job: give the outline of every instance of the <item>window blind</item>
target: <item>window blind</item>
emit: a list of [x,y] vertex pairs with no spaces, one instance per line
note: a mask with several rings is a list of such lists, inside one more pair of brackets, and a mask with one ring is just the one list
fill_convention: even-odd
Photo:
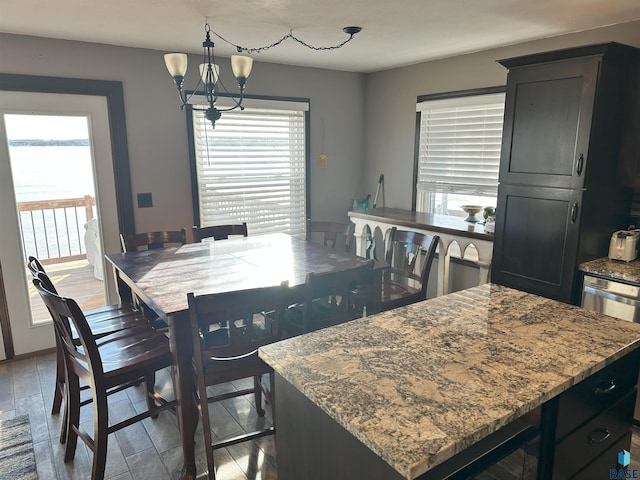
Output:
[[294,235],[304,235],[306,219],[306,169],[305,114],[308,104],[303,104],[301,109],[252,108],[224,112],[214,129],[204,117],[204,112],[193,110],[194,137],[201,226],[247,222],[249,234],[253,235],[276,232],[282,232]]
[[416,108],[420,115],[420,132],[418,159],[417,192],[428,192],[453,193],[487,196],[497,196],[497,191],[505,94],[478,95],[428,101],[418,103]]

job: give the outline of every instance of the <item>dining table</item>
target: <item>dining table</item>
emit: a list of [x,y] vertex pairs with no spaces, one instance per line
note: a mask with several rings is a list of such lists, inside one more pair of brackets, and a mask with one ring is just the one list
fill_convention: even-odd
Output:
[[[196,475],[194,434],[199,420],[194,397],[195,382],[192,365],[193,349],[188,310],[187,294],[192,292],[196,295],[228,293],[276,285],[288,280],[291,301],[302,301],[307,274],[342,271],[360,266],[369,260],[350,253],[330,248],[293,236],[281,233],[269,234],[187,244],[182,246],[105,255],[113,268],[119,294],[123,302],[136,300],[142,303],[168,325],[168,335],[173,358],[175,392],[183,455],[182,479],[194,479]],[[374,268],[374,292],[379,291],[382,275],[386,266],[379,261]],[[379,305],[376,293],[369,310],[374,313]]]

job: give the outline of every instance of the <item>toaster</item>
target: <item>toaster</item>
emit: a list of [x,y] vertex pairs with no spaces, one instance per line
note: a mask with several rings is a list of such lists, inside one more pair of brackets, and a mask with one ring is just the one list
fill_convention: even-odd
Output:
[[634,260],[637,256],[637,248],[638,240],[640,237],[640,230],[620,230],[613,233],[610,242],[608,257],[611,260],[619,260],[628,262]]

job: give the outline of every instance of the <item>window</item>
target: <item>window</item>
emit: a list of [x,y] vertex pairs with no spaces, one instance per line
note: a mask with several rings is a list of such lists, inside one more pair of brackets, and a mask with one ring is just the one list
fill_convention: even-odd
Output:
[[[502,92],[486,94],[487,89],[460,93],[420,97],[417,104],[419,134],[417,152],[415,206],[417,211],[459,216],[466,216],[460,207],[466,204],[488,206],[496,206],[503,117],[505,96],[503,87]],[[490,89],[494,92],[499,89]]]
[[286,101],[245,99],[245,109],[224,112],[214,129],[204,117],[204,111],[192,110],[193,133],[197,198],[194,203],[201,226],[247,222],[250,235],[279,232],[303,236],[305,231],[307,200],[307,124],[309,105],[308,101]]

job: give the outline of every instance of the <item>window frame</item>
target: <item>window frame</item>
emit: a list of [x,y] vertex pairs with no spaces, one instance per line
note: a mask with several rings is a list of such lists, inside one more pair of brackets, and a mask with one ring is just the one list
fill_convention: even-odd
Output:
[[[304,113],[305,133],[304,137],[305,149],[305,228],[306,234],[306,219],[310,217],[310,121],[311,103],[309,98],[271,96],[257,95],[244,95],[244,99],[251,99],[263,101],[284,102],[291,102],[308,103],[308,108]],[[195,141],[195,130],[193,122],[193,105],[187,104],[185,110],[187,124],[188,144],[189,163],[191,182],[193,217],[193,226],[202,227],[200,220],[200,207],[198,181],[197,165]],[[221,93],[218,95],[221,99],[228,98],[233,98],[231,94]],[[190,95],[194,92],[186,92]],[[196,92],[197,95],[203,92]]]
[[[419,95],[417,98],[416,104],[430,101],[451,99],[493,94],[506,93],[506,85],[501,86],[487,87],[431,94]],[[417,203],[418,193],[417,186],[419,171],[420,145],[421,119],[422,113],[417,110],[415,120],[414,158],[412,189],[412,198],[411,205],[412,211],[417,211]]]

